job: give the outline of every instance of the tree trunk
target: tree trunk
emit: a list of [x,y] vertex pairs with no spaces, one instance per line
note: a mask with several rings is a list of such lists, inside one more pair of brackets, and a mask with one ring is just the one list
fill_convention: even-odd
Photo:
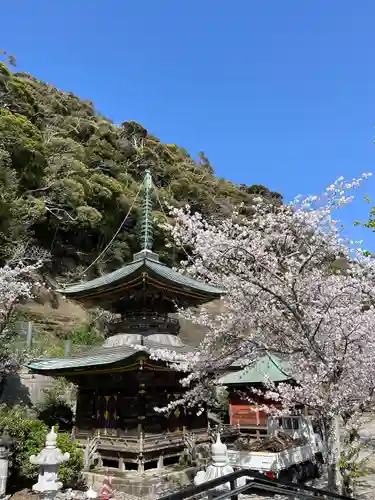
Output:
[[327,449],[327,463],[328,485],[328,490],[342,495],[343,487],[342,475],[340,469],[341,444],[340,441],[340,420],[337,416],[325,421],[325,438]]
[[6,374],[2,373],[1,375],[0,373],[0,399],[1,399],[3,394],[6,380]]

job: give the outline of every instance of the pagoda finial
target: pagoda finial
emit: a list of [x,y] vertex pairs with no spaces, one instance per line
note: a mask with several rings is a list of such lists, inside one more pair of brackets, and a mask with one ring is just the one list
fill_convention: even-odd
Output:
[[142,206],[141,225],[140,238],[141,250],[152,250],[153,244],[153,229],[152,206],[152,194],[153,186],[152,177],[149,169],[146,168],[143,183],[143,201]]

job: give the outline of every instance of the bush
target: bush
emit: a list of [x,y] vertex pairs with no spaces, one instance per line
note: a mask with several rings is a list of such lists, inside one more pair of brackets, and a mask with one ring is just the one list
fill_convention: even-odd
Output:
[[43,408],[39,409],[38,415],[38,419],[47,425],[48,429],[53,425],[57,425],[61,431],[72,431],[74,417],[73,412],[70,406],[64,400],[56,401],[49,400],[47,405],[46,403]]
[[36,408],[38,413],[37,415],[38,419],[45,423],[49,429],[53,425],[57,425],[61,431],[71,431],[74,424],[74,416],[72,406],[66,398],[68,388],[68,384],[65,379],[61,378],[55,379],[51,388],[42,390],[45,392],[45,398],[42,403],[39,403]]
[[[41,421],[37,419],[32,419],[28,417],[26,408],[20,406],[11,408],[4,405],[0,407],[0,434],[5,428],[14,439],[12,464],[9,482],[10,487],[17,485],[18,489],[21,485],[29,485],[36,481],[38,474],[38,467],[31,464],[29,459],[31,455],[37,455],[44,446],[46,437],[49,430],[47,426]],[[58,435],[57,444],[63,453],[70,452],[70,457],[68,461],[60,467],[60,477],[65,487],[77,487],[83,484],[82,472],[84,463],[83,460],[83,451],[76,446],[72,441],[68,433],[62,433]]]
[[58,435],[57,442],[58,447],[60,448],[62,452],[69,452],[70,456],[68,461],[60,466],[59,476],[65,487],[80,488],[84,486],[84,479],[82,475],[82,471],[84,466],[83,450],[76,445],[71,439],[68,433],[65,432]]

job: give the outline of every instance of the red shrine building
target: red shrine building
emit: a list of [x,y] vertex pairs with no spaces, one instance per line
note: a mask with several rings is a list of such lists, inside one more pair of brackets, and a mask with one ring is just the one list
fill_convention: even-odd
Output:
[[227,388],[229,395],[229,417],[230,425],[235,426],[239,426],[242,432],[255,433],[258,437],[265,433],[267,428],[268,413],[261,407],[268,406],[272,406],[276,408],[281,408],[280,403],[268,400],[265,398],[254,393],[253,388],[265,392],[264,382],[266,377],[275,384],[284,383],[294,383],[292,379],[288,376],[286,363],[274,356],[264,356],[255,363],[247,367],[240,369],[240,361],[233,365],[233,370],[220,378],[219,383]]

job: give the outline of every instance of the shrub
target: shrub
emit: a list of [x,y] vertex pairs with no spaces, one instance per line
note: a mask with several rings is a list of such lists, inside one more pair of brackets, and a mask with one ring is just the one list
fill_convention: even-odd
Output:
[[44,423],[50,428],[52,425],[56,425],[63,431],[71,431],[73,426],[74,415],[72,410],[68,403],[62,400],[58,401],[50,400],[44,404],[42,408],[39,409],[38,415],[38,419]]
[[57,442],[58,447],[60,448],[62,452],[69,452],[70,456],[68,461],[60,466],[59,476],[64,485],[64,487],[79,488],[84,486],[84,479],[82,475],[82,471],[84,466],[83,450],[76,445],[71,439],[69,433],[65,432],[58,435]]
[[[38,467],[31,464],[29,459],[31,455],[36,455],[44,446],[47,433],[49,429],[43,422],[37,419],[32,419],[28,417],[26,408],[21,406],[11,408],[4,405],[0,406],[0,434],[5,428],[14,439],[12,465],[9,486],[15,485],[20,486],[29,484],[36,481],[38,474]],[[65,487],[77,487],[83,484],[82,474],[83,464],[83,451],[72,442],[68,433],[62,433],[58,435],[57,444],[63,453],[70,452],[70,459],[60,467],[60,477]]]
[[37,405],[38,419],[45,423],[49,429],[53,425],[57,425],[61,431],[71,431],[74,424],[74,415],[72,407],[67,398],[68,387],[69,385],[64,378],[54,379],[52,387],[43,390],[45,393],[45,397],[43,401]]

